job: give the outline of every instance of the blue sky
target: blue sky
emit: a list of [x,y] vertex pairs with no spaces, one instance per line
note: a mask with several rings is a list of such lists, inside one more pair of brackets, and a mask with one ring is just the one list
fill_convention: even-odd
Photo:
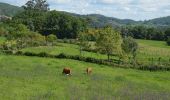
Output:
[[[66,11],[74,13],[83,14],[101,14],[106,16],[119,18],[124,19],[142,20],[146,20],[155,18],[159,17],[168,16],[170,15],[170,0],[47,0],[50,5],[50,9],[54,10]],[[27,2],[29,0],[0,0],[0,2],[4,2],[9,3],[13,5],[21,6]]]

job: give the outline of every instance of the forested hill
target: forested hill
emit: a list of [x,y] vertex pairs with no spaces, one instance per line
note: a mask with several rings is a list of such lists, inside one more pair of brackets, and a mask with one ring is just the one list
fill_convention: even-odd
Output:
[[110,25],[114,26],[118,26],[130,24],[134,24],[139,23],[133,20],[127,19],[120,19],[112,17],[107,17],[103,15],[95,14],[91,14],[89,15],[81,15],[81,17],[86,18],[90,24],[91,26],[96,27],[102,27],[109,24]]
[[145,21],[136,21],[129,19],[120,19],[112,17],[107,17],[102,15],[96,14],[92,14],[88,15],[82,15],[81,17],[85,18],[90,22],[91,26],[98,27],[102,27],[109,24],[113,26],[129,25],[147,25],[151,26],[149,25],[156,26],[162,26],[162,27],[166,26],[170,27],[170,16],[158,18],[153,19]]
[[[80,17],[85,19],[89,22],[90,26],[95,27],[102,27],[106,25],[111,25],[115,27],[115,26],[128,25],[144,25],[161,26],[170,26],[170,16],[166,17],[156,18],[151,20],[143,21],[136,21],[129,19],[120,19],[112,17],[107,17],[103,15],[97,14],[81,15],[72,13],[64,12],[65,13],[71,15]],[[4,3],[0,3],[0,15],[5,15],[10,17],[15,15],[17,13],[22,11],[23,9],[20,7],[15,6],[8,4]]]
[[157,18],[150,20],[144,22],[147,24],[151,24],[156,25],[160,26],[158,25],[166,26],[170,26],[170,16],[165,17]]
[[20,7],[15,6],[5,3],[0,3],[0,15],[4,15],[10,17],[14,16],[16,13],[23,11],[24,10]]

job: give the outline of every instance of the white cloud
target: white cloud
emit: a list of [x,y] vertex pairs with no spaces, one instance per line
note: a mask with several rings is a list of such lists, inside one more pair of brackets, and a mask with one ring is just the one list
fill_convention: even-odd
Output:
[[69,3],[73,0],[48,0],[48,2],[52,4],[52,3],[57,4],[64,4]]
[[[149,19],[162,16],[166,16],[170,15],[170,0],[46,0],[49,2],[51,10],[52,9],[73,12],[73,13],[86,14],[94,13],[103,14],[107,16],[109,16],[121,18],[129,18],[137,20],[140,20]],[[6,2],[15,5],[20,6],[26,3],[27,0],[1,0],[0,2]]]

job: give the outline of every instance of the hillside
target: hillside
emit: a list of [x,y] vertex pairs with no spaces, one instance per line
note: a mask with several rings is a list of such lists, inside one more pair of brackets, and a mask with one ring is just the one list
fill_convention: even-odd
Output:
[[[168,100],[170,97],[170,78],[169,76],[170,72],[161,71],[157,71],[153,72],[132,69],[116,68],[119,66],[110,66],[95,64],[79,61],[69,59],[38,57],[19,56],[0,54],[0,81],[1,82],[0,89],[0,97],[3,100],[12,100],[10,99],[23,100],[27,99],[36,100],[42,100],[46,99],[51,100],[57,99],[58,100],[110,100],[114,99],[123,100],[139,99],[146,100]],[[140,46],[140,55],[147,57],[145,59],[146,61],[151,52],[157,57],[158,52],[158,50],[163,59],[164,55],[168,56],[170,48],[166,46],[164,42],[156,41],[137,40]],[[66,54],[79,55],[79,49],[77,45],[64,43],[58,43],[58,46],[49,47],[35,47],[27,48],[22,51],[37,52],[47,52],[51,54],[66,53]],[[84,52],[84,56],[88,57],[87,56],[99,58],[105,58],[107,57],[100,54],[97,54],[88,52]],[[68,76],[62,75],[62,71],[65,66],[71,68],[72,76]],[[92,67],[92,72],[89,76],[85,72],[87,67]],[[1,41],[4,41],[4,38],[0,38]],[[167,54],[164,52],[168,51]]]
[[90,22],[91,27],[92,26],[98,27],[102,27],[106,25],[118,26],[130,24],[134,24],[138,22],[128,19],[120,19],[111,17],[107,17],[103,15],[95,14],[91,14],[89,15],[83,15],[80,17],[85,18]]
[[22,11],[23,9],[20,7],[15,6],[5,3],[0,3],[0,15],[3,15],[11,17],[15,15],[17,13]]
[[77,16],[87,20],[87,21],[91,27],[102,27],[108,25],[112,25],[114,27],[125,25],[142,25],[155,26],[162,27],[166,28],[164,27],[169,27],[170,25],[170,16],[158,18],[153,19],[145,21],[135,21],[131,19],[122,19],[111,17],[103,16],[105,15],[96,14],[82,15],[73,13],[60,11],[61,12],[65,13],[66,14],[72,15],[73,16]]
[[166,17],[157,18],[150,20],[146,21],[143,23],[150,24],[161,26],[169,26],[170,24],[170,16],[168,16]]
[[[129,19],[122,19],[111,17],[103,16],[105,15],[95,14],[83,15],[72,13],[67,12],[63,12],[63,13],[68,14],[75,16],[77,16],[87,20],[89,23],[91,27],[102,27],[106,25],[111,25],[115,27],[117,26],[128,25],[140,24],[144,25],[161,26],[170,26],[170,16],[158,18],[153,19],[145,21],[136,21]],[[17,13],[23,10],[21,7],[14,6],[9,4],[4,3],[0,3],[0,15],[13,16]]]

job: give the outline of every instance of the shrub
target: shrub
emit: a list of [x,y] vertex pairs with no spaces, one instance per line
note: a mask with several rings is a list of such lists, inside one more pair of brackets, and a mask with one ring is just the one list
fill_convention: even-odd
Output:
[[23,52],[22,51],[18,51],[17,50],[16,55],[23,55]]
[[168,37],[167,42],[167,43],[170,47],[170,37]]
[[32,52],[25,52],[24,55],[27,56],[36,56],[38,55]]
[[66,54],[62,53],[58,55],[57,54],[56,58],[67,58]]
[[45,52],[42,52],[36,55],[40,56],[38,57],[50,57],[50,55]]

